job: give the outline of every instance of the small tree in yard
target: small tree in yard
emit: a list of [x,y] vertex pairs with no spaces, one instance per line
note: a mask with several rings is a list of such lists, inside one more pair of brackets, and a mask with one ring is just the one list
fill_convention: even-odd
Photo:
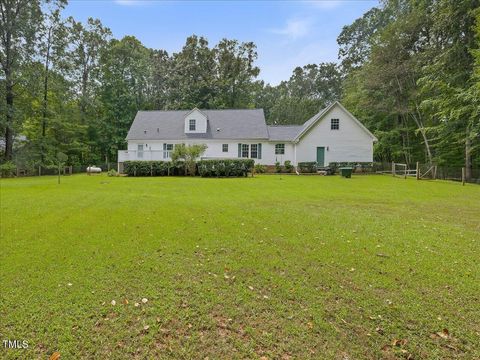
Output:
[[191,145],[186,146],[185,144],[178,144],[175,148],[171,155],[172,161],[175,162],[182,159],[185,163],[185,175],[195,176],[196,168],[196,159],[200,157],[206,151],[207,147],[205,144]]

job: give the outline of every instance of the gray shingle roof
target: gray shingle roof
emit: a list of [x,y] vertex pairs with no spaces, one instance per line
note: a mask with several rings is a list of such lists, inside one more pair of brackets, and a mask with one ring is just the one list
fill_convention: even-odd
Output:
[[303,129],[303,125],[278,125],[274,126],[268,126],[269,138],[272,141],[292,141],[301,130]]
[[[157,139],[168,140],[179,140],[199,138],[212,139],[268,139],[268,133],[263,111],[262,109],[240,110],[201,110],[208,118],[207,132],[204,134],[185,134],[184,129],[184,120],[186,115],[192,111],[188,110],[164,111],[139,111],[136,116],[133,122],[126,138],[128,140],[153,140]],[[216,131],[218,127],[221,131]]]
[[[274,141],[296,141],[318,120],[336,104],[349,114],[347,110],[338,102],[334,102],[325,108],[301,125],[279,125],[267,126],[265,120],[263,109],[205,110],[199,110],[208,117],[206,134],[185,134],[184,129],[184,119],[192,110],[154,111],[138,111],[126,138],[128,140],[173,140],[196,139],[238,139],[251,140],[260,139]],[[352,114],[353,120],[376,141],[375,136],[368,131]]]
[[270,140],[275,141],[294,141],[298,135],[306,129],[314,122],[324,113],[327,108],[320,110],[320,112],[316,114],[308,120],[302,125],[282,125],[268,126],[269,136],[270,134]]

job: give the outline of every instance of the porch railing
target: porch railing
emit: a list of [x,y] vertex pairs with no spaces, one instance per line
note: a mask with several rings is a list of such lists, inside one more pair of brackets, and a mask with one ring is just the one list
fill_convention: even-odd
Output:
[[171,156],[171,151],[155,150],[145,150],[141,151],[135,150],[118,150],[118,162],[132,161],[141,160],[147,161],[162,160],[170,160]]

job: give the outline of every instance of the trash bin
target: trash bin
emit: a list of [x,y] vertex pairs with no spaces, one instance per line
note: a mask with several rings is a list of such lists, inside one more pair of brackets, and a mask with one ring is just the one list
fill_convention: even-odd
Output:
[[352,173],[353,169],[352,167],[343,167],[339,168],[342,177],[349,178],[351,178]]

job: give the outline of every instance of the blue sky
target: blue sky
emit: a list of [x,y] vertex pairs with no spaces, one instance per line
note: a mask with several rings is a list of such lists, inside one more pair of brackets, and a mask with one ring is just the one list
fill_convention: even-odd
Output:
[[187,36],[194,34],[205,36],[213,47],[221,38],[237,39],[241,41],[253,41],[257,46],[259,58],[257,64],[261,68],[260,78],[274,85],[289,78],[293,69],[297,66],[325,61],[337,61],[338,55],[337,37],[343,26],[351,23],[369,9],[378,5],[378,0],[269,1],[186,1],[94,0],[70,0],[64,12],[65,16],[72,16],[76,19],[84,21],[89,17],[99,18],[105,26],[109,27],[117,39],[127,35],[134,35],[147,47],[166,50],[170,53],[180,51]]

